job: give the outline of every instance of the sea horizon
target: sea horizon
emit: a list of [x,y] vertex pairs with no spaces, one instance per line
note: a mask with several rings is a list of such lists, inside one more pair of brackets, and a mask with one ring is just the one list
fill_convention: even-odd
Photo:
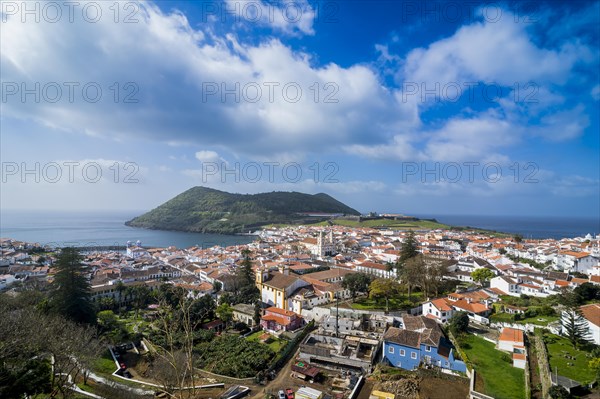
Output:
[[[39,210],[9,210],[3,209],[0,213],[0,237],[55,246],[124,246],[129,241],[135,242],[139,240],[143,246],[156,247],[174,246],[180,248],[185,248],[193,246],[205,247],[245,244],[251,242],[254,238],[250,236],[184,232],[164,230],[154,230],[125,226],[126,221],[144,213],[144,211],[120,210],[75,210],[71,211]],[[511,234],[521,234],[524,238],[541,239],[550,238],[554,239],[582,237],[588,234],[594,236],[600,233],[600,219],[593,217],[571,216],[519,216],[419,214],[409,215],[425,219],[435,219],[439,222],[453,226],[478,228]]]

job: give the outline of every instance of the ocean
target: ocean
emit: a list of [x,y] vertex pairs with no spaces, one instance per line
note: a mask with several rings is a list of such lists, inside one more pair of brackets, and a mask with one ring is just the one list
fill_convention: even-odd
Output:
[[574,217],[552,216],[547,217],[535,216],[495,216],[473,215],[449,215],[421,214],[415,216],[423,218],[435,218],[438,222],[455,226],[467,226],[480,228],[515,234],[520,234],[526,238],[540,239],[551,238],[555,239],[579,237],[583,237],[587,234],[594,236],[600,233],[600,218],[589,217]]
[[125,246],[128,241],[135,242],[139,240],[143,246],[160,247],[175,246],[179,248],[187,248],[193,246],[207,248],[216,245],[225,246],[250,243],[255,236],[246,236],[211,234],[153,230],[130,227],[123,225],[126,221],[144,213],[144,211],[112,211],[100,212],[16,211],[0,210],[0,237],[9,238],[59,247],[70,246],[86,247],[93,246]]
[[[207,248],[215,245],[226,246],[251,242],[255,237],[245,236],[193,233],[141,229],[123,225],[126,221],[144,212],[141,211],[71,212],[36,211],[16,211],[0,210],[0,236],[25,241],[56,246],[123,246],[129,241],[135,242],[139,240],[143,246],[164,247],[172,245],[181,248],[196,246]],[[600,220],[596,218],[566,217],[536,217],[453,215],[420,214],[415,216],[423,218],[434,218],[442,223],[458,226],[468,226],[522,235],[526,238],[549,238],[582,237],[589,233],[595,235],[600,233]]]

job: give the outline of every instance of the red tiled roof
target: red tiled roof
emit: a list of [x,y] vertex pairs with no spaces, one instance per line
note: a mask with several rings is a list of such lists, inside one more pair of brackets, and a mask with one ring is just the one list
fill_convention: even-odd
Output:
[[288,325],[292,322],[291,321],[281,316],[270,314],[269,315],[265,315],[261,317],[262,320],[269,321],[273,321],[280,325],[284,325],[284,326]]
[[452,309],[451,308],[445,298],[439,298],[431,301],[432,304],[438,309],[442,311],[449,311]]
[[289,317],[297,315],[295,312],[290,311],[283,309],[282,309],[275,307],[270,307],[265,310],[266,312],[275,313],[280,315]]
[[524,335],[522,330],[515,329],[511,328],[504,328],[501,333],[500,338],[499,336],[499,341],[508,341],[513,342],[524,343]]
[[596,326],[600,327],[600,304],[596,303],[585,305],[580,307],[583,317]]

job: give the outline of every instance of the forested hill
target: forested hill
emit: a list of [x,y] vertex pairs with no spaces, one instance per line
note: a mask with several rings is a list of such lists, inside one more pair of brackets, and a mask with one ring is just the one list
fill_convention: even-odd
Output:
[[151,229],[230,234],[244,232],[269,224],[288,223],[292,224],[314,222],[325,218],[309,217],[305,213],[330,213],[350,215],[359,215],[359,212],[326,194],[322,193],[312,195],[296,192],[275,192],[255,194],[234,194],[204,187],[194,187],[180,194],[156,208],[127,222],[126,225]]

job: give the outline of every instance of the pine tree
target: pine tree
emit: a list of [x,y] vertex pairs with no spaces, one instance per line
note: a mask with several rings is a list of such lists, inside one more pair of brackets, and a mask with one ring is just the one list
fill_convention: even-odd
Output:
[[418,247],[418,243],[414,235],[414,231],[409,231],[407,235],[401,245],[399,256],[394,266],[396,270],[398,277],[404,277],[405,268],[406,268],[407,261],[414,258],[419,255]]
[[79,323],[95,323],[96,318],[94,306],[91,300],[90,284],[85,276],[81,257],[77,249],[73,248],[63,248],[54,265],[57,270],[52,285],[52,290],[49,297],[50,303],[50,307],[53,311]]
[[581,312],[577,307],[568,307],[563,313],[561,318],[564,336],[565,335],[569,340],[576,350],[582,341],[586,341],[589,335],[589,328],[584,318],[582,317]]
[[577,348],[582,341],[587,341],[590,331],[586,321],[581,314],[581,310],[579,308],[581,299],[574,291],[566,291],[561,294],[561,300],[566,309],[563,312],[561,318],[563,333],[569,340],[573,346],[573,348]]
[[400,251],[399,263],[402,263],[409,259],[413,258],[419,254],[418,247],[418,243],[416,239],[413,231],[409,231],[406,237],[402,243]]

